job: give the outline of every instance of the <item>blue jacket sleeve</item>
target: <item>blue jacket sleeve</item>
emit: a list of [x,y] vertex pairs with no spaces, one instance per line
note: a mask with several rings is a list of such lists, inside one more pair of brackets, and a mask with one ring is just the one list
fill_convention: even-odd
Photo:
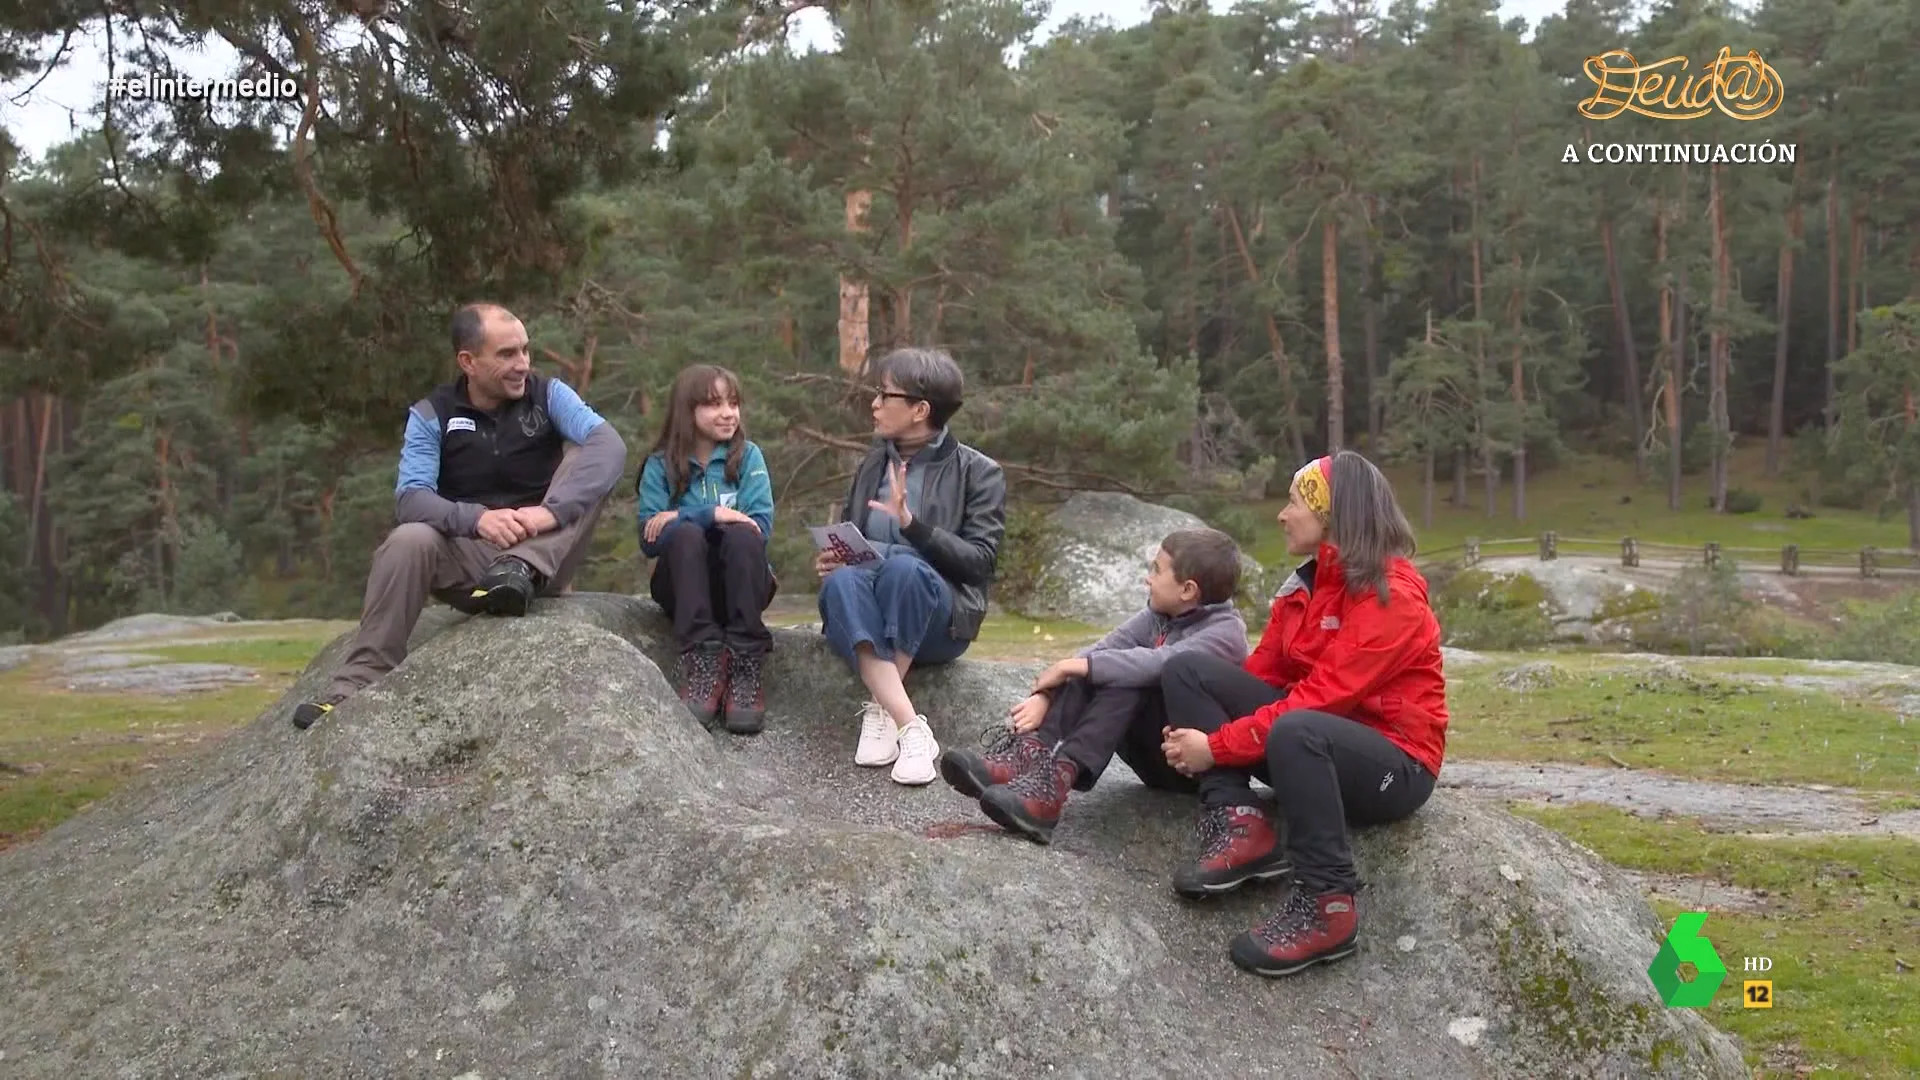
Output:
[[736,508],[754,520],[759,527],[763,538],[771,539],[774,517],[774,501],[770,476],[763,453],[757,445],[750,442],[743,462]]
[[409,410],[405,428],[399,464],[396,495],[410,488],[423,488],[429,491],[436,491],[440,464],[440,438],[432,423],[413,410]]
[[644,555],[649,558],[659,557],[660,544],[648,544],[644,537],[646,523],[654,515],[669,509],[669,493],[666,482],[666,471],[663,462],[658,455],[650,455],[643,463],[639,481],[639,490],[637,522],[641,537],[641,548]]
[[579,458],[569,472],[565,484],[551,485],[542,502],[563,526],[574,524],[610,494],[624,472],[626,457],[625,443],[616,430],[589,408],[572,388],[557,378],[549,382],[547,408],[551,421],[563,438],[579,447]]
[[555,377],[548,382],[547,409],[552,423],[563,438],[576,444],[584,444],[589,434],[605,421],[587,404],[572,387]]

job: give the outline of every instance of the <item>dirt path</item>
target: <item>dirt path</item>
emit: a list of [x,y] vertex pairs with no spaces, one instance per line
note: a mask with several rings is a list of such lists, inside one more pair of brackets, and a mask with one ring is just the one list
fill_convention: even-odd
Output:
[[1585,803],[1613,806],[1647,818],[1668,815],[1696,817],[1713,824],[1744,832],[1898,836],[1920,841],[1920,810],[1882,812],[1856,793],[1822,785],[1788,786],[1745,785],[1684,779],[1644,771],[1563,764],[1448,760],[1443,769],[1439,785],[1478,794],[1548,803]]

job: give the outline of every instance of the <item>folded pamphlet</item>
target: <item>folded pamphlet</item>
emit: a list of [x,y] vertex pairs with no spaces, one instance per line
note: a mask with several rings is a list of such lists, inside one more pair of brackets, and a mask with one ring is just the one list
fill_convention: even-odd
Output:
[[825,526],[809,526],[809,530],[817,549],[823,551],[832,551],[843,565],[856,566],[879,560],[879,556],[856,526],[849,522],[841,522]]

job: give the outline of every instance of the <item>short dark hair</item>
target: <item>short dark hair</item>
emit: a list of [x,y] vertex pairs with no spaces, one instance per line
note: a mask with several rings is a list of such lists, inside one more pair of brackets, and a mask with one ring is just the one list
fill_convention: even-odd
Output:
[[451,319],[450,334],[453,350],[456,355],[461,352],[477,353],[485,341],[485,324],[487,313],[506,310],[500,305],[488,302],[475,302],[464,305],[455,311]]
[[1199,586],[1202,604],[1215,604],[1230,600],[1237,588],[1240,571],[1240,552],[1232,537],[1210,527],[1175,531],[1162,540],[1161,549],[1167,553],[1174,578],[1181,583],[1192,581]]
[[945,351],[927,348],[906,347],[892,350],[873,365],[872,373],[876,383],[889,378],[905,393],[928,403],[930,408],[928,422],[936,430],[944,428],[962,404],[965,376],[956,361]]

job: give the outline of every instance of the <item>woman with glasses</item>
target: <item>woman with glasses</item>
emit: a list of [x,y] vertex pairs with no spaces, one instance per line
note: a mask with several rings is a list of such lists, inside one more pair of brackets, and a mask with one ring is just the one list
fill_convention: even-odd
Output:
[[893,781],[922,786],[935,779],[939,748],[925,716],[916,711],[903,682],[910,666],[948,663],[960,657],[979,632],[1004,530],[1005,484],[1001,468],[992,459],[955,439],[946,425],[962,403],[963,374],[946,352],[908,347],[888,354],[873,367],[877,378],[871,403],[875,442],[855,474],[838,520],[856,525],[881,559],[849,567],[832,548],[815,559],[821,583],[819,606],[826,640],[868,689],[855,761],[865,767],[892,766]]

